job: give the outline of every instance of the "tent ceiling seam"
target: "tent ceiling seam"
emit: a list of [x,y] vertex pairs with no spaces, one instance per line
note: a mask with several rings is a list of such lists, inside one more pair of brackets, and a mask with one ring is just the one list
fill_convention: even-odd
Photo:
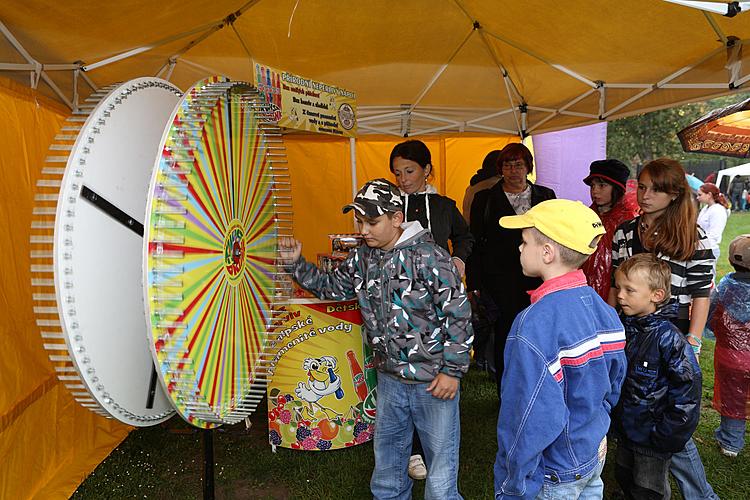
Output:
[[535,53],[523,47],[518,44],[496,34],[485,29],[484,31],[489,35],[506,44],[536,59],[553,68],[566,74],[571,77],[580,81],[591,87],[596,87],[596,83],[590,79],[585,77],[574,71],[562,65],[554,63]]
[[456,56],[465,45],[475,31],[473,27],[452,54],[446,63],[443,64],[433,76],[430,81],[415,100],[409,107],[409,111],[413,111],[419,103],[431,89]]
[[215,32],[232,23],[247,10],[259,2],[261,0],[251,0],[246,3],[239,9],[231,13],[220,20],[209,23],[188,31],[159,40],[151,44],[144,45],[106,58],[97,62],[82,67],[83,71],[91,71],[99,67],[128,58],[153,49],[160,46],[185,38],[197,33],[207,32],[202,36],[187,45],[182,51],[175,55],[180,55]]
[[487,35],[484,33],[484,29],[480,27],[480,36],[484,45],[501,73],[508,98],[509,103],[513,111],[514,118],[519,135],[522,135],[522,128],[514,104],[513,98],[511,94],[511,87],[517,98],[519,104],[525,103],[525,100],[510,76],[508,71],[502,63],[487,39]]
[[175,60],[175,64],[178,61],[182,63],[208,73],[210,75],[214,75],[228,77],[227,75],[222,72],[189,60],[183,57],[179,57],[181,58]]
[[96,62],[89,64],[83,66],[84,71],[91,71],[98,68],[151,50],[158,47],[187,37],[197,33],[201,33],[214,27],[216,23],[212,23],[192,30],[168,37],[149,44],[138,47],[110,56]]

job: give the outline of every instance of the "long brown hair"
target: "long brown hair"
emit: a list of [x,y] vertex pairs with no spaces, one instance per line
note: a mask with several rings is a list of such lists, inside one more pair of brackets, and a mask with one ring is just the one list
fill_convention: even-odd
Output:
[[697,249],[698,240],[696,208],[691,198],[691,192],[685,176],[685,171],[679,162],[668,158],[661,158],[649,161],[638,175],[639,182],[645,173],[649,175],[654,189],[676,196],[661,215],[646,231],[644,235],[644,242],[654,253],[661,253],[677,260],[686,261],[690,259]]

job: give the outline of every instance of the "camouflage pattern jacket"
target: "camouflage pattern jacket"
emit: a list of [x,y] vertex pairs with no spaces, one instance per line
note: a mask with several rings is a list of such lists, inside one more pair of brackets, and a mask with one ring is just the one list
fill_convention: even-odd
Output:
[[435,244],[429,232],[417,222],[404,223],[404,232],[394,247],[387,251],[363,245],[351,251],[348,257],[331,273],[325,273],[301,257],[290,269],[300,285],[324,299],[343,300],[356,297],[360,305],[365,331],[375,354],[376,364],[379,370],[412,382],[430,382],[439,372],[460,378],[469,366],[469,352],[473,336],[470,320],[471,311],[464,287],[447,252]]

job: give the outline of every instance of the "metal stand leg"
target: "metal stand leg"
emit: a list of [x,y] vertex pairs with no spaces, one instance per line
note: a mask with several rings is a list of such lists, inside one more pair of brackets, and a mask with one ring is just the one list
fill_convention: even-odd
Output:
[[214,485],[214,462],[213,439],[213,431],[210,429],[202,429],[203,438],[204,458],[204,470],[203,493],[204,500],[214,500],[215,496]]

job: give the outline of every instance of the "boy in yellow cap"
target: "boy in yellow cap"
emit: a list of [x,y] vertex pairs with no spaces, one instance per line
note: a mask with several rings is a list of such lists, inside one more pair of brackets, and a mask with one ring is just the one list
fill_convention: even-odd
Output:
[[524,275],[543,278],[543,285],[530,292],[532,304],[517,316],[510,330],[505,350],[505,370],[502,383],[502,395],[497,430],[498,450],[494,467],[496,499],[517,498],[603,498],[603,484],[600,477],[606,453],[606,434],[610,425],[610,412],[618,401],[626,370],[624,329],[615,311],[588,285],[580,267],[595,249],[599,239],[605,230],[598,216],[582,203],[558,198],[538,204],[522,215],[501,217],[500,226],[522,230],[520,260]]

